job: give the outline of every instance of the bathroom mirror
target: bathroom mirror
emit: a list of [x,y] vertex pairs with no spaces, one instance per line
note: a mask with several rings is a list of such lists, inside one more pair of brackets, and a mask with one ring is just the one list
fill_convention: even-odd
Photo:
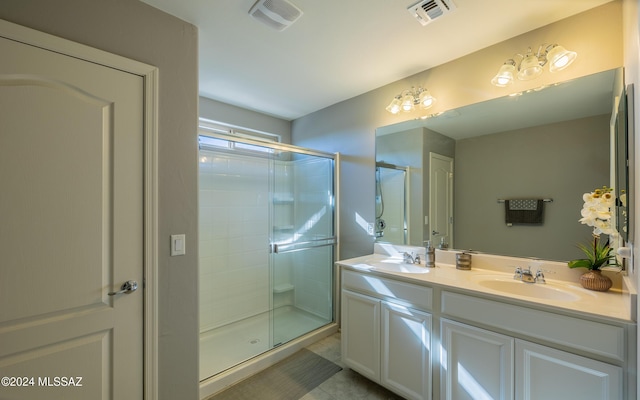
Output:
[[[506,255],[564,261],[583,256],[575,244],[590,240],[591,228],[579,223],[583,193],[605,185],[612,186],[611,142],[613,133],[612,114],[614,108],[615,86],[622,75],[622,68],[594,74],[533,91],[495,99],[449,111],[424,119],[418,119],[378,128],[376,132],[376,161],[403,167],[402,156],[407,152],[415,152],[415,143],[409,143],[405,150],[401,146],[402,140],[389,139],[394,135],[441,135],[454,141],[454,152],[452,233],[449,240],[454,248]],[[421,245],[432,237],[428,215],[430,194],[423,190],[416,194],[415,187],[410,187],[406,197],[408,244]],[[506,225],[505,206],[501,199],[545,199],[542,223]],[[428,153],[441,153],[425,146],[422,150],[421,168],[410,168],[424,183],[429,172]],[[376,189],[376,212],[379,212],[379,193]],[[398,196],[403,192],[396,190],[385,197]],[[377,240],[389,241],[383,233]],[[391,151],[385,143],[396,143]]]

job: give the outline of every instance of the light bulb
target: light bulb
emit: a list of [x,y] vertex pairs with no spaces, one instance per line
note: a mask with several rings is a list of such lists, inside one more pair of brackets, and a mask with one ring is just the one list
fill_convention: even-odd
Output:
[[517,75],[518,79],[523,80],[530,80],[535,78],[542,73],[542,68],[537,57],[531,53],[528,53],[524,58],[521,63]]
[[515,63],[513,60],[509,60],[503,64],[500,68],[498,72],[491,81],[492,84],[499,87],[505,87],[509,85],[513,82],[514,78],[515,67]]
[[415,107],[414,104],[414,97],[410,94],[408,94],[403,97],[401,108],[402,106],[402,111],[407,112],[413,111]]
[[386,108],[386,110],[393,114],[397,114],[401,109],[401,105],[400,98],[396,96]]
[[420,93],[419,99],[420,103],[420,107],[423,109],[427,109],[431,107],[435,102],[436,99],[432,96],[428,90],[424,90],[424,91]]
[[563,46],[556,45],[549,51],[547,55],[547,59],[549,63],[549,72],[556,72],[564,69],[570,65],[577,57],[577,52],[569,51],[562,47]]

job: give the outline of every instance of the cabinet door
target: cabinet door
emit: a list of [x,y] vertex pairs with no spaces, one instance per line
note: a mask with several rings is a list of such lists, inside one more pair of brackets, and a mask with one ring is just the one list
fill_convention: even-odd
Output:
[[449,320],[443,319],[441,323],[441,352],[440,357],[441,379],[441,398],[449,400],[480,399],[499,399],[504,400],[513,399],[514,361],[514,338]]
[[432,318],[430,314],[390,303],[382,302],[382,370],[381,383],[401,395],[409,399],[431,399],[431,336]]
[[342,290],[342,361],[349,367],[366,377],[376,381],[380,381],[380,300],[345,290]]
[[516,364],[518,372],[516,376],[516,399],[529,400],[541,399],[552,400],[580,399],[581,400],[622,399],[622,369],[616,366],[521,340],[516,340]]

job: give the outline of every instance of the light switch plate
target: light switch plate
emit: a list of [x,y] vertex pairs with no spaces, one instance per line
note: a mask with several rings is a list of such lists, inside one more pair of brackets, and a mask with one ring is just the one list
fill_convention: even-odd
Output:
[[186,254],[185,245],[185,235],[183,234],[180,234],[176,235],[171,235],[171,256],[177,256]]

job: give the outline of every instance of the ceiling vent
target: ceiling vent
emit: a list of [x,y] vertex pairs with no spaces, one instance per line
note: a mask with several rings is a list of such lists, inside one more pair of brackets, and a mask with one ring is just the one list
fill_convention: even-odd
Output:
[[453,11],[456,7],[452,0],[423,0],[409,7],[408,10],[423,26],[430,23],[436,19],[445,15]]
[[285,29],[298,19],[303,13],[299,8],[286,0],[258,0],[253,6],[249,12],[251,16],[276,30],[281,31]]

